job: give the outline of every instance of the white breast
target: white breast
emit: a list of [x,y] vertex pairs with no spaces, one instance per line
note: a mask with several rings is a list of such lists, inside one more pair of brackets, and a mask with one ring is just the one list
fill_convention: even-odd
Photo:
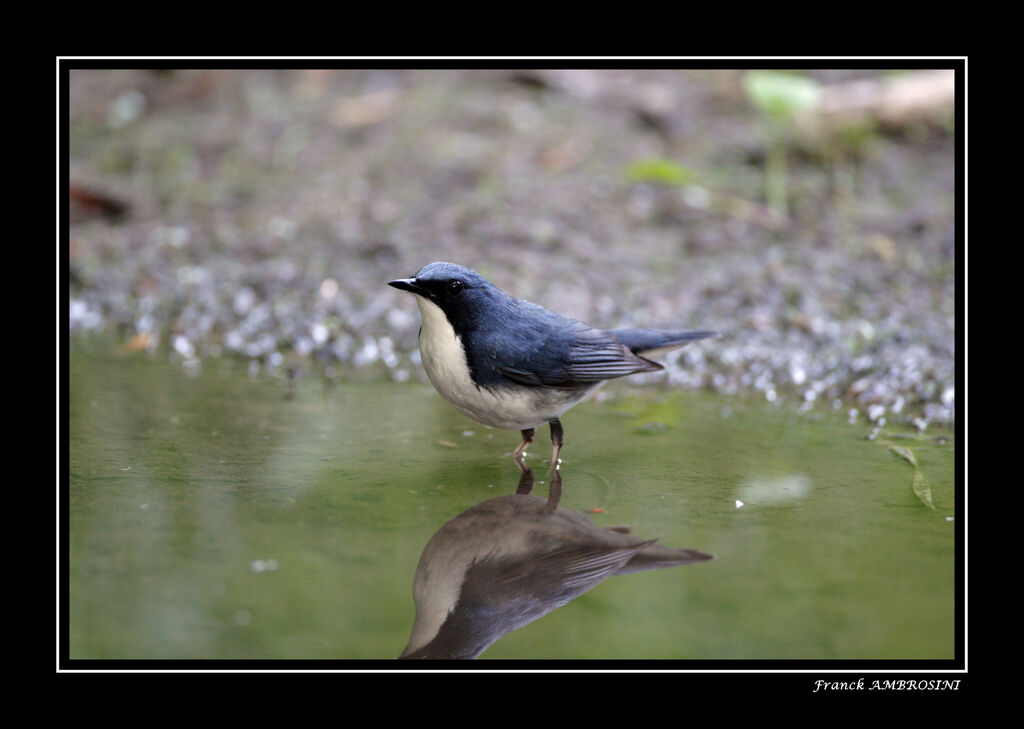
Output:
[[557,417],[589,394],[596,387],[584,391],[566,390],[547,390],[539,388],[492,389],[477,386],[472,380],[461,341],[442,310],[423,296],[415,296],[423,319],[419,342],[422,363],[433,386],[462,413],[482,423],[500,428],[521,430],[546,424],[551,418]]

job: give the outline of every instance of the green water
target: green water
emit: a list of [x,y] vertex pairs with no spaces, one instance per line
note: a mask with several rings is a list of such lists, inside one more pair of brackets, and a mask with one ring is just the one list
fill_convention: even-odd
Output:
[[[209,361],[193,374],[176,364],[71,347],[67,384],[67,489],[61,498],[68,522],[59,544],[67,557],[66,616],[68,656],[73,659],[390,659],[405,648],[413,621],[412,581],[422,549],[444,522],[483,500],[515,491],[520,474],[508,456],[519,434],[485,428],[460,415],[427,385],[341,382],[327,388],[316,376],[299,378],[292,394],[283,377],[249,377],[243,364]],[[715,561],[614,577],[540,619],[501,638],[480,656],[485,659],[953,659],[955,647],[955,443],[887,431],[879,438],[831,413],[798,414],[794,408],[620,383],[606,386],[604,400],[582,403],[566,415],[562,507],[586,512],[599,525],[631,524],[634,534],[716,554]],[[547,429],[543,429],[529,457],[538,481],[546,481]],[[889,444],[911,448],[934,509],[914,489],[915,467],[889,449]],[[547,496],[547,483],[537,483],[535,493]]]

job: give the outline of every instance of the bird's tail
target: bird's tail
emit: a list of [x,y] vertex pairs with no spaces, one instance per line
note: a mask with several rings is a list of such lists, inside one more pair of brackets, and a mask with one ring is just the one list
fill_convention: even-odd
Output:
[[673,330],[651,329],[620,329],[607,332],[620,341],[635,354],[645,357],[658,355],[681,347],[692,341],[718,336],[717,332],[709,330]]
[[615,573],[620,575],[666,567],[686,565],[715,559],[715,555],[693,549],[677,549],[659,544],[654,539],[637,553]]

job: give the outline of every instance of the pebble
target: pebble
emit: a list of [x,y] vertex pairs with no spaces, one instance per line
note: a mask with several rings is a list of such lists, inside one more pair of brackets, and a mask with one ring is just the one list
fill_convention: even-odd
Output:
[[[933,143],[879,137],[858,163],[858,197],[844,213],[833,198],[816,197],[823,162],[787,168],[797,209],[813,211],[780,233],[724,214],[715,205],[717,190],[756,201],[760,172],[734,151],[758,149],[761,119],[737,106],[719,104],[713,87],[684,72],[655,72],[681,101],[666,107],[674,142],[664,145],[618,106],[601,101],[602,74],[594,75],[598,97],[577,96],[577,87],[556,85],[546,94],[509,87],[506,73],[364,71],[334,77],[337,95],[297,102],[274,74],[247,71],[246,84],[227,85],[204,101],[203,114],[185,115],[180,105],[151,103],[164,84],[183,83],[189,75],[152,77],[140,72],[77,71],[70,90],[71,172],[133,190],[133,212],[121,221],[92,220],[72,224],[67,322],[72,338],[106,333],[122,344],[143,332],[151,337],[150,357],[171,353],[188,366],[221,355],[248,362],[252,376],[277,370],[288,356],[307,358],[338,379],[366,369],[392,381],[426,380],[417,354],[418,313],[412,300],[385,284],[439,258],[475,267],[507,291],[599,326],[712,327],[723,334],[662,358],[667,372],[639,378],[644,384],[691,388],[845,411],[851,423],[907,423],[919,429],[956,423],[956,338],[952,143],[939,135]],[[309,122],[330,110],[329,98],[358,96],[360,83],[389,89],[394,112],[345,135]],[[694,188],[642,184],[626,177],[630,163],[656,155],[670,159],[687,149],[686,169],[718,172]],[[549,141],[546,149],[576,138],[590,140],[558,174],[539,170],[537,138]],[[252,110],[232,95],[257,89],[276,102]],[[292,154],[281,148],[269,167],[259,153],[288,138],[304,141]],[[177,156],[168,155],[166,136],[154,132],[174,124]],[[901,208],[892,208],[886,187],[901,179]],[[699,134],[723,114],[712,144]],[[607,78],[641,78],[643,71],[608,72]],[[135,165],[120,173],[109,172],[112,159]],[[878,254],[878,240],[900,241]],[[88,126],[108,114],[110,127]],[[629,82],[607,87],[628,94]]]

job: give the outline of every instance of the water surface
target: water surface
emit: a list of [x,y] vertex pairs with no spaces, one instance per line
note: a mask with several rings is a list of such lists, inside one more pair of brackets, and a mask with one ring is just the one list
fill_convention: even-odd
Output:
[[[283,377],[249,376],[243,364],[212,360],[193,372],[175,363],[73,346],[69,358],[66,517],[68,650],[71,659],[390,659],[405,648],[414,621],[413,579],[423,547],[448,520],[484,501],[515,492],[521,474],[507,454],[517,443],[517,433],[486,428],[461,416],[427,385],[340,381],[328,387],[316,376],[301,377],[292,389]],[[599,526],[630,525],[634,535],[715,554],[714,561],[611,577],[560,608],[498,639],[479,659],[953,659],[955,616],[955,445],[949,434],[884,430],[876,437],[831,412],[799,413],[795,407],[618,383],[605,387],[603,399],[580,404],[566,415],[561,507],[583,512]],[[547,430],[542,428],[527,460],[536,474],[535,494],[547,497]]]

